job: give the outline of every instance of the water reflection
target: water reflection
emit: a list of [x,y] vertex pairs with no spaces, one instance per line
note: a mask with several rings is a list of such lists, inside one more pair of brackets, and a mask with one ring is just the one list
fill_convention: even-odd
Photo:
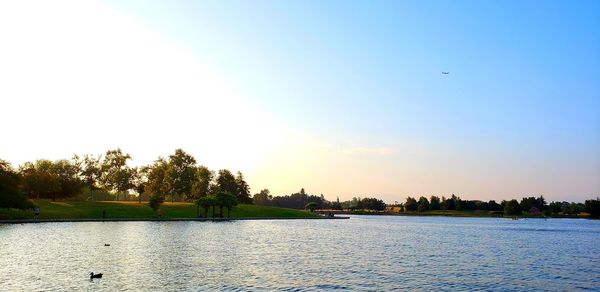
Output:
[[[415,289],[430,290],[558,290],[597,289],[600,285],[600,222],[584,220],[511,220],[484,218],[405,217],[379,216],[375,217],[354,216],[349,220],[311,220],[212,222],[107,222],[0,225],[0,290],[203,290],[208,289],[231,290],[262,290],[285,289],[329,290],[336,289],[363,290]],[[89,281],[89,272],[104,273],[103,278]]]

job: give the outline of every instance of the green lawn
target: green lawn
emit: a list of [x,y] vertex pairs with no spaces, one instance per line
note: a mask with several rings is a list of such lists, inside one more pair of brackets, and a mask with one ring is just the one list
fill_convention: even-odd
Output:
[[[150,208],[146,202],[139,203],[135,202],[115,201],[96,202],[84,201],[74,201],[54,202],[47,200],[36,200],[34,203],[40,207],[40,219],[69,219],[92,218],[102,218],[102,211],[105,210],[107,218],[157,218],[155,212]],[[291,218],[300,218],[317,217],[317,215],[304,211],[300,210],[254,205],[237,205],[231,212],[231,218],[250,217],[268,217]],[[193,218],[197,217],[197,212],[196,205],[189,203],[173,203],[166,202],[161,207],[163,218]],[[22,211],[14,209],[8,210],[4,209],[0,209],[0,219],[28,219],[33,218],[33,210]],[[200,215],[204,215],[204,210],[200,207]],[[215,208],[215,215],[218,216],[218,208]],[[226,208],[223,215],[227,215]],[[209,217],[212,215],[209,210]]]

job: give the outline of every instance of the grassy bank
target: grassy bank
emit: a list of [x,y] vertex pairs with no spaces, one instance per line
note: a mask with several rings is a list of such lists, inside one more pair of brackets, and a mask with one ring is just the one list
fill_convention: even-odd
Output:
[[[36,200],[34,203],[40,207],[40,219],[83,219],[102,218],[102,212],[104,209],[107,218],[153,218],[157,217],[154,211],[150,208],[146,202],[112,201],[99,202],[81,201],[76,201],[54,202],[47,200]],[[317,217],[317,215],[301,210],[262,206],[250,205],[237,205],[231,212],[231,218],[273,217],[284,218],[300,218]],[[197,217],[197,210],[196,205],[189,203],[171,203],[167,202],[161,205],[162,214],[162,218],[193,218]],[[8,210],[4,209],[0,209],[0,220],[5,219],[28,219],[33,218],[33,210],[22,211],[14,209]],[[200,207],[200,215],[204,215],[204,210]],[[218,208],[215,208],[215,215],[218,216]],[[223,215],[227,215],[226,209]],[[209,210],[209,218],[212,213]]]

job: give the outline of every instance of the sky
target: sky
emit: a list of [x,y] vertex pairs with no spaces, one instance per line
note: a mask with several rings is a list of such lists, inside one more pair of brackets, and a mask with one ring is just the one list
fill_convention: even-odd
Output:
[[324,194],[328,199],[376,196],[387,202],[403,201],[406,196],[458,195],[465,199],[497,200],[543,195],[549,200],[583,201],[600,195],[600,1],[115,1],[24,1],[0,1],[0,158],[17,165],[40,158],[59,159],[78,154],[99,154],[117,147],[132,155],[132,165],[145,165],[180,148],[195,156],[199,163],[214,169],[226,168],[244,173],[254,193],[267,187],[274,195],[290,194],[304,188],[311,194]]

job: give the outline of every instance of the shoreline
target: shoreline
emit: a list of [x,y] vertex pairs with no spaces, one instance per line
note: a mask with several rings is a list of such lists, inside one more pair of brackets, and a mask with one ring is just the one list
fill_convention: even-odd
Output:
[[447,212],[425,212],[421,213],[415,212],[403,212],[399,213],[391,212],[335,212],[335,211],[331,213],[342,215],[354,215],[377,216],[394,216],[417,217],[446,217],[469,218],[500,218],[511,219],[515,217],[519,219],[582,219],[595,220],[600,218],[596,218],[588,216],[537,216],[526,214],[517,215],[511,216],[501,216],[483,213]]
[[0,224],[18,224],[41,223],[57,223],[80,222],[137,222],[135,221],[144,222],[216,222],[239,221],[262,220],[327,220],[350,219],[350,217],[344,216],[337,216],[335,217],[250,217],[228,218],[108,218],[104,219],[100,218],[83,218],[61,219],[14,219],[0,220]]

